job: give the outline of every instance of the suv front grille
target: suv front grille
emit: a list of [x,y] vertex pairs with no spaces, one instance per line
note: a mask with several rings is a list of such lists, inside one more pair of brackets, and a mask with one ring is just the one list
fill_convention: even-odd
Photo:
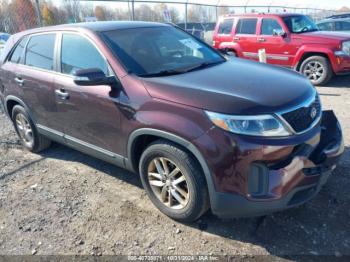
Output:
[[285,113],[281,115],[289,125],[293,128],[295,132],[299,133],[304,131],[311,127],[314,123],[314,122],[318,120],[321,114],[321,105],[320,100],[318,95],[316,95],[315,100],[309,105],[305,107],[302,107],[292,111]]

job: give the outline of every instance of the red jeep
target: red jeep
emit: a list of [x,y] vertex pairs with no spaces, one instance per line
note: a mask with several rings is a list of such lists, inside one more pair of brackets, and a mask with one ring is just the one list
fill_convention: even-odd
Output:
[[228,15],[221,18],[218,22],[215,29],[213,40],[213,46],[226,54],[233,55],[258,61],[258,55],[259,49],[265,49],[268,63],[288,67],[300,72],[310,79],[314,85],[322,85],[327,83],[331,78],[333,74],[341,74],[350,73],[350,34],[344,34],[336,32],[320,32],[314,23],[308,16],[297,14],[258,14]]

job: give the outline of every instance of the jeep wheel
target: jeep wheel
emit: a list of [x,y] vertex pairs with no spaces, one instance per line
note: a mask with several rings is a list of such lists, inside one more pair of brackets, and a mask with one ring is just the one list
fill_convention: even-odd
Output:
[[328,59],[324,57],[320,56],[314,56],[307,58],[302,64],[300,68],[300,72],[304,75],[310,80],[312,84],[317,86],[319,85],[323,85],[327,84],[332,77],[333,74],[331,66]]
[[16,131],[18,135],[23,146],[30,151],[36,153],[41,151],[49,147],[51,143],[51,141],[38,133],[34,124],[29,115],[23,107],[17,104],[12,111],[12,120]]
[[142,183],[150,199],[159,210],[168,216],[176,220],[183,222],[191,222],[199,218],[208,208],[209,204],[207,188],[204,177],[196,160],[187,152],[175,144],[162,140],[158,140],[150,145],[142,154],[139,167]]

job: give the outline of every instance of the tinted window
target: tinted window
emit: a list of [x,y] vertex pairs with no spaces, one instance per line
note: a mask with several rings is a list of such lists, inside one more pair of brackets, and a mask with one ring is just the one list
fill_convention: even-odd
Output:
[[318,25],[319,30],[324,31],[332,31],[334,30],[333,25],[335,25],[331,22],[327,22],[319,24]]
[[61,69],[62,73],[73,75],[76,70],[83,69],[96,68],[101,69],[107,76],[108,72],[108,68],[107,64],[105,60],[93,44],[87,39],[79,35],[73,34],[63,34],[61,52]]
[[25,64],[31,66],[48,70],[53,70],[54,58],[55,35],[56,34],[48,34],[44,35],[36,35],[31,37],[27,45],[25,61]]
[[256,31],[257,19],[240,19],[237,26],[236,33],[239,34],[256,34]]
[[275,30],[277,31],[281,31],[282,29],[282,28],[278,22],[277,20],[273,19],[263,19],[262,23],[261,34],[264,35],[273,35]]
[[21,60],[25,46],[25,45],[27,41],[28,37],[24,37],[17,46],[14,51],[10,59],[8,60],[14,63],[18,63],[22,62]]
[[336,25],[337,31],[350,31],[350,22],[336,22]]
[[222,21],[219,26],[218,33],[219,34],[229,34],[231,33],[234,20],[232,19],[226,19]]

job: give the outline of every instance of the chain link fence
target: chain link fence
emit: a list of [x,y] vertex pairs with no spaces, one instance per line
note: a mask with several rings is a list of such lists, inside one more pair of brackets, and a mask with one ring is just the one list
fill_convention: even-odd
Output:
[[1,0],[0,9],[0,32],[6,32],[11,34],[28,29],[43,26],[90,21],[119,20],[142,20],[147,21],[170,22],[178,24],[186,29],[195,31],[199,25],[201,30],[212,30],[213,26],[220,15],[231,13],[264,12],[288,12],[305,14],[311,16],[314,20],[319,20],[336,13],[334,10],[330,10],[281,6],[221,6],[213,4],[202,4],[189,1],[184,2],[169,1],[163,2],[155,0],[148,1],[146,0],[117,0],[103,1],[81,0]]

